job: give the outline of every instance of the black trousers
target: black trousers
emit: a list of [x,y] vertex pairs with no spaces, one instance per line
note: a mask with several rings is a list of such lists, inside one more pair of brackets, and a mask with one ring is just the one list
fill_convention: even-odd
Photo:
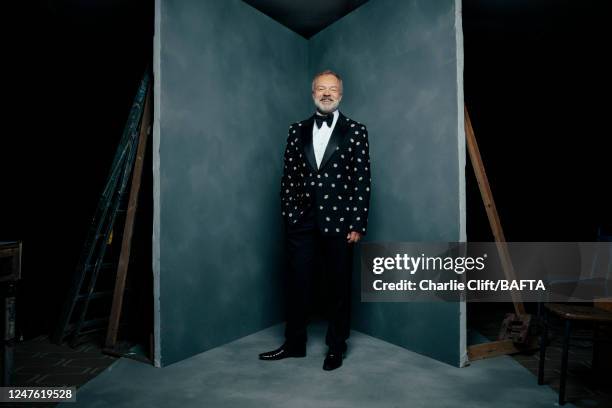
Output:
[[313,206],[297,224],[287,226],[287,239],[286,246],[288,265],[286,281],[287,287],[287,318],[285,331],[286,345],[290,347],[300,347],[307,342],[307,327],[309,319],[311,293],[314,269],[317,263],[317,257],[321,256],[325,288],[327,293],[326,306],[328,325],[326,336],[326,343],[331,350],[339,352],[346,350],[346,344],[350,331],[350,320],[352,260],[353,244],[348,244],[345,236],[334,237],[324,236],[319,233]]

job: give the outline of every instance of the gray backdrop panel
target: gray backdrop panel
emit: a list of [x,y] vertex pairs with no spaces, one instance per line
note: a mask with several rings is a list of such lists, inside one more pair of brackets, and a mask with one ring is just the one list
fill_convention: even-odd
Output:
[[[157,121],[156,200],[157,273],[158,363],[166,365],[282,321],[282,249],[278,191],[287,124],[307,116],[313,110],[307,91],[312,73],[325,68],[335,69],[345,77],[345,98],[340,109],[348,115],[367,124],[370,130],[373,179],[372,210],[368,240],[447,241],[460,240],[460,201],[458,143],[457,85],[454,1],[408,1],[372,0],[314,37],[309,42],[240,1],[158,1]],[[358,287],[354,288],[354,328],[455,365],[460,360],[460,306],[453,304],[360,304]]]
[[196,0],[170,1],[162,0],[158,7],[161,30],[159,73],[161,79],[160,104],[156,119],[160,121],[159,158],[159,301],[160,365],[166,365],[267,327],[282,320],[281,264],[282,260],[281,224],[279,194],[283,152],[288,124],[308,114],[309,94],[295,91],[308,88],[307,67],[307,41],[239,0]]
[[[367,240],[390,241],[460,241],[460,175],[459,162],[457,61],[454,0],[435,1],[423,0],[402,1],[386,0],[372,0],[309,40],[310,75],[327,68],[337,71],[344,78],[344,94],[340,109],[344,114],[367,125],[369,130],[372,177],[372,199]],[[451,303],[440,304],[406,303],[360,303],[359,278],[357,269],[353,281],[353,327],[366,333],[455,365],[460,363],[460,305]]]

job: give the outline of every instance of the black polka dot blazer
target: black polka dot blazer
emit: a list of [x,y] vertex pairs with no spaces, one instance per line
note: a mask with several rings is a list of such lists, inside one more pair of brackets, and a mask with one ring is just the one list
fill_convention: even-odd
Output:
[[315,206],[318,226],[322,234],[346,236],[349,231],[357,231],[363,235],[367,234],[367,222],[371,189],[371,176],[368,135],[366,126],[339,113],[337,121],[318,169],[317,167],[312,140],[312,132],[314,116],[290,126],[284,156],[284,169],[281,182],[281,207],[282,215],[286,223],[295,224],[306,212],[309,206]]

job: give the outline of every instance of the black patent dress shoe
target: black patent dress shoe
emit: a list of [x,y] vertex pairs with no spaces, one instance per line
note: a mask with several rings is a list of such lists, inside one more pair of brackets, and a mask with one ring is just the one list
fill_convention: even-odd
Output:
[[329,351],[326,356],[323,366],[323,370],[330,371],[339,368],[342,364],[344,353],[342,352],[337,352]]
[[294,348],[290,348],[284,345],[279,348],[271,351],[259,354],[259,360],[279,360],[290,357],[306,357],[306,350],[305,346],[301,347]]

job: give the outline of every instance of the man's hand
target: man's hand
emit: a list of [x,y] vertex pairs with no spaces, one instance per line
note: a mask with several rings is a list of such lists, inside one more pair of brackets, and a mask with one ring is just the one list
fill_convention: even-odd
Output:
[[355,231],[351,231],[348,235],[347,233],[347,239],[348,243],[356,243],[361,239],[361,235],[360,233]]

